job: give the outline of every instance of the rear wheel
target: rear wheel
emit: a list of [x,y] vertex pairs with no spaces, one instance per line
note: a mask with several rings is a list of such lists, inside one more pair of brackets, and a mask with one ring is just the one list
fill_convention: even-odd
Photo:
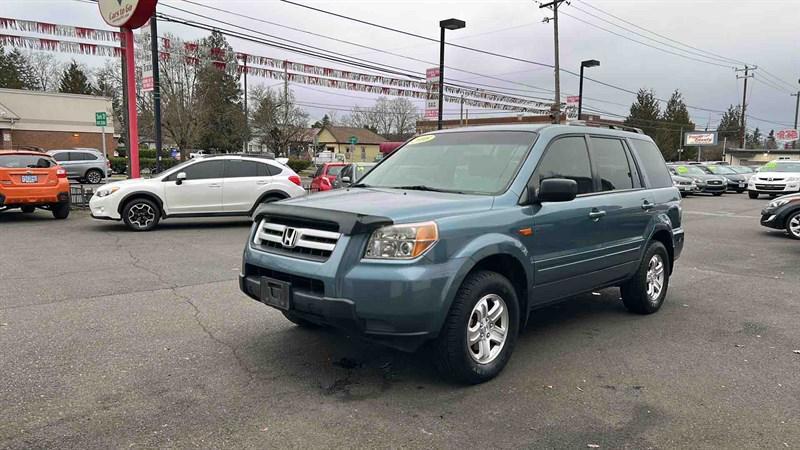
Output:
[[649,244],[639,268],[633,278],[621,286],[621,292],[624,305],[629,311],[640,314],[651,314],[659,310],[663,302],[667,292],[669,281],[669,255],[663,244],[657,241],[653,241]]
[[800,211],[792,213],[787,219],[786,224],[786,229],[790,237],[800,240]]
[[86,181],[90,184],[99,184],[103,181],[103,176],[102,172],[96,169],[91,169],[86,173],[85,177]]
[[23,206],[22,205],[21,210],[23,213],[32,213],[35,211],[35,207],[33,206]]
[[489,271],[480,271],[469,275],[459,289],[438,338],[434,343],[439,369],[443,375],[461,382],[476,384],[490,380],[500,373],[511,357],[517,338],[520,314],[516,292],[509,280],[500,274]]
[[750,199],[758,199],[759,195],[757,192],[749,191],[748,190],[748,195]]
[[123,209],[123,220],[128,227],[134,231],[148,231],[154,228],[159,222],[161,214],[160,208],[152,201],[146,198],[134,199],[128,202]]
[[61,220],[65,219],[69,216],[70,208],[70,204],[65,202],[66,203],[61,203],[52,205],[51,208],[52,213],[55,219]]

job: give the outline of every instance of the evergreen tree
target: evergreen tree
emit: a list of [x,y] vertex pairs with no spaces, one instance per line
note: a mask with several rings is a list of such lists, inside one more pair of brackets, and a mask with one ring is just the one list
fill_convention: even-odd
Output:
[[17,48],[7,53],[1,45],[0,47],[0,88],[21,89],[35,89],[37,84],[31,65],[26,56],[21,53]]
[[774,130],[770,130],[768,137],[767,136],[766,147],[768,149],[776,149],[778,148],[778,144],[775,137]]
[[326,113],[320,121],[316,121],[311,127],[321,129],[327,126],[331,125],[331,121],[328,115]]
[[740,139],[741,121],[741,110],[740,106],[736,106],[730,105],[727,111],[723,115],[717,128],[718,134],[718,141],[723,142],[727,137],[728,147],[737,147]]
[[66,93],[89,95],[93,95],[95,91],[90,82],[86,74],[78,64],[77,62],[73,60],[63,73],[60,82],[59,92]]
[[636,101],[630,106],[630,112],[624,123],[626,125],[642,129],[646,134],[656,140],[659,126],[660,110],[657,100],[653,91],[651,90],[640,89],[637,94]]
[[685,132],[695,130],[695,124],[691,120],[686,105],[682,98],[682,94],[676,89],[671,96],[661,117],[663,123],[659,124],[659,128],[661,128],[657,134],[658,138],[656,140],[659,147],[667,160],[678,160],[678,149],[682,147],[681,138],[681,129]]

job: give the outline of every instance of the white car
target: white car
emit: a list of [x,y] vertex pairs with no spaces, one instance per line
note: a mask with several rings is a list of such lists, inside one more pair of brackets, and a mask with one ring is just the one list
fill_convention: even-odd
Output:
[[154,228],[161,219],[182,217],[249,216],[260,204],[305,195],[299,176],[291,169],[270,159],[246,156],[222,155],[193,159],[182,163],[150,179],[140,178],[110,183],[103,186],[94,194],[89,203],[92,217],[97,219],[122,220],[131,229],[137,231],[148,231]]
[[794,160],[776,160],[768,163],[760,168],[748,181],[748,193],[750,198],[754,199],[758,198],[760,194],[767,194],[773,196],[783,195],[800,192],[800,161]]
[[206,155],[205,151],[203,150],[197,150],[197,151],[189,153],[189,158],[192,159],[202,157]]

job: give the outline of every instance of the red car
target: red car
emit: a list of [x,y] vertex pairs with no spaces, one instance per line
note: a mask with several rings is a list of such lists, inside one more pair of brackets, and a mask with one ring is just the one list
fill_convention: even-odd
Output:
[[331,190],[334,182],[342,170],[347,164],[340,162],[334,163],[325,163],[318,168],[311,183],[311,191],[314,192]]

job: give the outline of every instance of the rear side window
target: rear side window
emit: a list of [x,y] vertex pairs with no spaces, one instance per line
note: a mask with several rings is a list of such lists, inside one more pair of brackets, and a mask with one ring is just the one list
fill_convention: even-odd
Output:
[[594,192],[594,186],[587,147],[584,137],[575,137],[566,137],[558,139],[552,143],[541,160],[534,174],[535,185],[540,185],[543,180],[553,178],[562,178],[574,180],[578,185],[578,195]]
[[85,161],[96,160],[98,159],[97,155],[91,153],[85,152],[70,152],[70,161]]
[[57,161],[68,161],[69,159],[69,153],[63,152],[65,153],[58,153],[52,156]]
[[242,160],[227,160],[224,162],[225,168],[225,172],[224,177],[227,178],[252,177],[258,177],[259,164],[255,162]]
[[630,139],[641,165],[640,169],[645,175],[648,181],[648,188],[672,187],[672,182],[671,177],[661,153],[657,146],[654,143],[637,139]]
[[591,137],[592,149],[592,158],[595,164],[596,170],[601,183],[601,192],[608,191],[630,189],[634,188],[633,178],[625,149],[621,140],[610,138],[601,138]]
[[257,163],[259,167],[259,176],[274,176],[278,175],[283,172],[283,169],[275,166],[269,163]]
[[0,155],[0,167],[7,168],[49,168],[57,164],[48,156],[28,155],[15,155]]

